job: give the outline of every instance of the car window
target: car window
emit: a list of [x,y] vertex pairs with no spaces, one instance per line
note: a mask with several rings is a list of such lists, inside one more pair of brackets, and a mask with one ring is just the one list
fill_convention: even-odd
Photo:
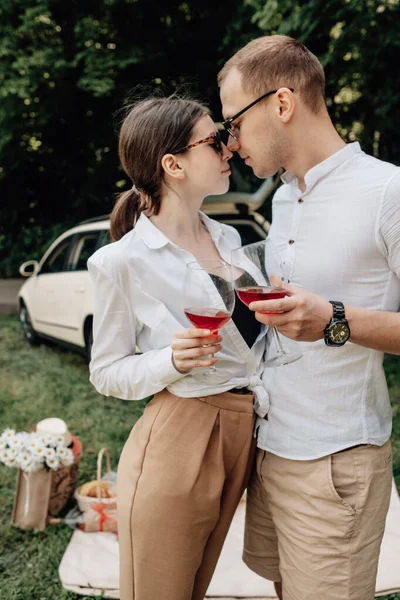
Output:
[[99,231],[92,231],[77,235],[74,241],[73,248],[70,255],[68,269],[70,271],[78,271],[87,270],[87,261],[97,248],[98,245]]
[[266,237],[266,234],[259,225],[248,222],[242,222],[231,220],[225,222],[232,226],[240,233],[242,245],[245,245],[260,241]]
[[54,249],[44,262],[40,270],[40,274],[53,273],[58,273],[67,270],[67,260],[69,255],[72,236],[69,236],[59,243]]
[[110,231],[109,229],[105,229],[100,231],[100,232],[97,249],[109,244],[112,240],[111,239]]

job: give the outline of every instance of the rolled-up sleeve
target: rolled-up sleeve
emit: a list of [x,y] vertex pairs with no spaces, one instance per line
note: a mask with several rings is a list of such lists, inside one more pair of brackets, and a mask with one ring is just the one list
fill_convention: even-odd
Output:
[[139,400],[162,390],[169,385],[185,376],[177,371],[172,364],[172,350],[170,346],[152,350],[136,356],[136,339],[142,325],[135,315],[128,299],[114,278],[101,265],[96,263],[93,258],[88,260],[88,269],[93,282],[93,344],[90,366],[90,381],[100,394],[128,400]]
[[400,279],[400,173],[397,173],[390,182],[387,188],[383,203],[379,225],[381,234],[387,251],[388,264],[393,273]]

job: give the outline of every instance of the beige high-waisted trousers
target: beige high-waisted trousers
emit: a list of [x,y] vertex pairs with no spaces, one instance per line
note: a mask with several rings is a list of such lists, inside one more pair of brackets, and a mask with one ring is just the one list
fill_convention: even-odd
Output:
[[122,452],[118,469],[118,523],[120,554],[120,600],[203,600],[214,571],[227,533],[236,508],[248,481],[255,456],[253,395],[228,392],[205,397],[185,398],[164,391],[155,395],[134,427]]

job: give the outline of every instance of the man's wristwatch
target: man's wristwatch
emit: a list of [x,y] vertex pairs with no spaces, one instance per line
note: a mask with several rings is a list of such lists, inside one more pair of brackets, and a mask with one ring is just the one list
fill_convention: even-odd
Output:
[[350,330],[348,322],[345,317],[345,311],[343,303],[338,301],[330,301],[333,307],[333,315],[330,321],[324,329],[324,340],[326,345],[336,347],[342,346],[349,340],[350,334]]

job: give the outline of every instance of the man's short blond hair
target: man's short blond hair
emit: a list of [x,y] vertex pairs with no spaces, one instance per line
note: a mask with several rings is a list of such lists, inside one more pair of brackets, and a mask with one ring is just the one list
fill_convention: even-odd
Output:
[[230,70],[235,67],[242,74],[242,85],[245,92],[259,96],[271,90],[281,87],[293,88],[312,112],[317,113],[325,104],[325,76],[323,68],[317,57],[313,54],[300,42],[290,37],[281,35],[272,35],[258,38],[250,42],[229,59],[218,74],[218,82],[220,86]]

